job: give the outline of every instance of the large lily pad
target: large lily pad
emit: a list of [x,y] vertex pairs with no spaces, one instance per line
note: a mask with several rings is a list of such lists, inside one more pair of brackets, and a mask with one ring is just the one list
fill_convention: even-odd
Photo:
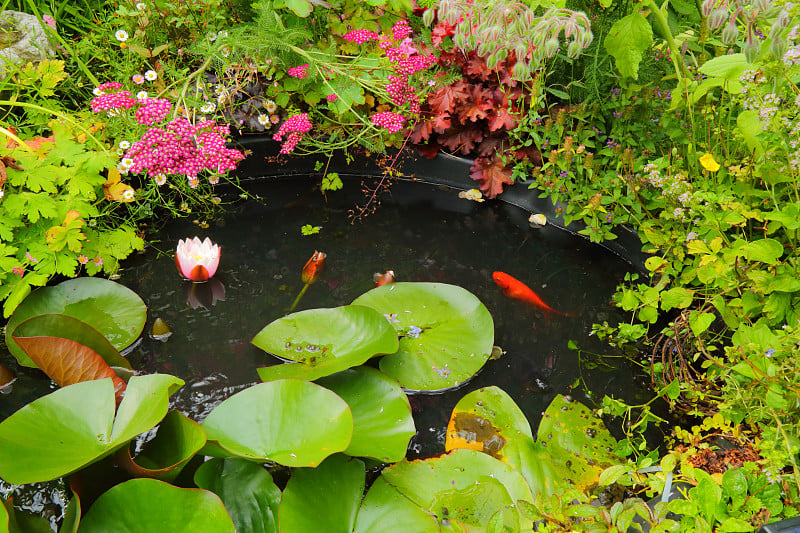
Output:
[[416,431],[408,398],[394,379],[373,368],[361,366],[320,379],[316,382],[339,395],[352,408],[354,427],[352,439],[345,453],[352,456],[361,456],[374,458],[386,463],[400,461],[406,454],[409,441]]
[[353,533],[440,533],[440,528],[434,515],[420,508],[386,482],[384,478],[379,477],[372,484],[358,512],[356,523]]
[[13,484],[22,484],[45,481],[64,476],[116,451],[136,436],[154,427],[166,415],[169,396],[184,383],[181,379],[169,375],[155,374],[134,377],[129,381],[125,396],[115,413],[114,387],[110,379],[88,381],[64,387],[25,406],[0,423],[0,477]]
[[365,466],[362,461],[342,455],[335,455],[328,458],[316,468],[295,469],[284,491],[279,510],[280,531],[296,533],[351,533],[363,494],[365,483]]
[[200,489],[179,488],[158,480],[150,479],[134,479],[117,485],[101,495],[91,507],[79,526],[78,533],[106,533],[112,531],[116,533],[194,533],[200,531],[204,533],[235,533],[234,524],[219,497],[212,492]]
[[169,412],[159,425],[155,437],[146,443],[144,447],[135,459],[131,457],[130,447],[121,449],[116,456],[121,466],[137,477],[148,477],[165,481],[171,481],[175,479],[184,467],[206,443],[205,433],[200,425],[178,411],[174,410]]
[[[55,286],[40,288],[33,292],[18,306],[8,322],[6,331],[11,332],[23,321],[36,315],[57,313],[72,316],[88,324],[107,338],[119,352],[134,342],[142,332],[146,319],[146,306],[138,295],[123,285],[101,278],[84,277],[65,281]],[[5,340],[9,349],[21,365],[31,367],[36,366],[8,334]]]
[[353,430],[353,417],[350,409],[344,400],[329,390],[306,381],[287,379],[255,385],[232,396],[217,406],[202,423],[209,443],[204,450],[205,455],[220,456],[237,456],[253,460],[274,461],[287,466],[317,466],[326,456],[345,450],[350,443]]
[[473,450],[457,449],[441,457],[414,461],[402,461],[383,470],[382,476],[387,482],[417,505],[437,515],[440,521],[452,519],[453,509],[459,510],[456,519],[468,526],[470,531],[481,531],[490,517],[499,511],[503,511],[505,525],[515,529],[529,530],[533,525],[517,511],[515,501],[522,499],[530,501],[532,497],[530,488],[520,473],[508,465],[486,454]]
[[537,433],[537,443],[547,450],[560,477],[579,488],[584,489],[597,483],[600,474],[605,468],[620,463],[621,459],[612,451],[617,448],[617,443],[600,418],[596,417],[587,407],[564,396],[558,394],[545,411]]
[[490,313],[477,297],[461,287],[437,283],[390,283],[374,289],[357,298],[352,304],[368,306],[384,316],[401,336],[398,352],[383,357],[380,362],[381,370],[393,377],[406,389],[418,391],[436,391],[454,387],[471,378],[485,363],[491,353],[494,340],[494,325]]
[[281,499],[281,492],[264,466],[241,458],[231,457],[225,459],[213,458],[202,464],[195,473],[194,480],[199,487],[213,492],[219,496],[233,519],[237,531],[251,533],[278,533],[278,506]]
[[295,361],[300,364],[279,365],[258,369],[263,382],[294,377],[311,381],[363,363],[375,355],[395,352],[398,347],[398,340],[393,328],[379,314],[367,307],[350,305],[334,308],[313,309],[294,313],[274,321],[262,329],[252,340],[253,345],[281,358]]

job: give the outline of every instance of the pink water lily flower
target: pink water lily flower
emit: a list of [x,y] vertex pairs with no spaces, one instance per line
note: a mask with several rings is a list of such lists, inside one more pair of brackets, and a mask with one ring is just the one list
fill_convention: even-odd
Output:
[[179,271],[185,278],[195,282],[201,282],[206,281],[216,273],[220,261],[221,248],[207,237],[202,241],[196,236],[192,239],[181,239],[178,244],[175,257],[175,261]]

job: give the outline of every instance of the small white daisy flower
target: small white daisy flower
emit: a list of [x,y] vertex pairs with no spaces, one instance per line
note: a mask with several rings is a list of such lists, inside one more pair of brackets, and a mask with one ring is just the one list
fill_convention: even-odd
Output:
[[277,105],[274,101],[270,100],[267,100],[265,104],[266,110],[270,113],[274,113],[277,109]]
[[225,30],[221,30],[217,32],[217,37],[221,38],[225,38],[228,37],[228,32]]
[[163,174],[159,174],[154,177],[155,181],[158,186],[164,185],[166,182],[166,175],[162,173]]
[[127,150],[129,147],[130,149],[131,144],[130,142],[126,140],[123,140],[119,142],[118,145],[120,149]]
[[138,100],[142,100],[148,98],[148,94],[147,91],[141,91],[136,94],[136,99]]
[[145,10],[146,8],[146,4],[143,2],[137,2],[135,5],[136,9],[140,11]]
[[269,124],[270,122],[269,117],[265,115],[261,114],[259,114],[257,118],[258,122],[262,125],[265,126]]
[[216,108],[215,104],[211,103],[212,102],[207,102],[207,103],[202,106],[201,105],[200,111],[205,114],[208,114],[213,113]]
[[138,73],[132,76],[132,80],[135,84],[139,85],[144,83],[145,79],[145,78],[142,74]]
[[127,157],[122,159],[120,164],[124,166],[129,168],[130,167],[134,164],[134,162],[131,158],[127,158]]
[[117,30],[115,33],[115,37],[118,41],[123,42],[127,41],[129,37],[128,33],[124,30]]
[[124,155],[126,152],[126,150],[120,148],[116,150],[116,153],[119,155]]
[[209,32],[207,35],[207,37],[208,41],[213,42],[217,39],[217,34],[213,32]]
[[105,94],[99,87],[95,87],[93,90],[93,94],[96,96],[101,96]]
[[122,199],[127,200],[133,199],[135,195],[133,190],[127,189],[122,194]]
[[227,95],[223,93],[217,96],[217,103],[219,104],[223,104],[227,99]]
[[208,180],[211,185],[217,185],[219,182],[220,178],[219,174],[214,174],[210,176],[209,176]]
[[106,111],[106,113],[108,117],[112,117],[119,116],[120,114],[120,110],[116,109],[111,109]]
[[153,70],[149,70],[145,72],[144,76],[147,81],[153,81],[157,79],[157,73]]
[[120,174],[125,175],[128,173],[129,169],[129,167],[124,165],[121,163],[116,166],[116,167]]
[[220,55],[223,57],[227,57],[226,58],[230,56],[230,48],[226,46],[220,51]]

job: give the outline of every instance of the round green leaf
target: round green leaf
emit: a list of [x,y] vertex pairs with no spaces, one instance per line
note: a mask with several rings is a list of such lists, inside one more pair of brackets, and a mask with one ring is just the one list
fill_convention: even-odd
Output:
[[405,533],[409,532],[422,533],[439,533],[440,529],[435,516],[416,505],[386,482],[384,478],[379,477],[371,486],[358,512],[354,533]]
[[[143,330],[146,319],[146,306],[139,296],[123,285],[102,278],[84,277],[65,281],[55,286],[40,288],[30,294],[16,309],[6,326],[8,332],[12,332],[23,321],[36,315],[56,313],[72,316],[89,325],[105,336],[114,348],[121,351],[135,341]],[[31,367],[36,366],[7,334],[6,342],[9,349],[21,365]]]
[[23,484],[50,480],[67,475],[117,450],[138,435],[154,427],[167,413],[169,395],[184,382],[172,376],[155,374],[134,377],[129,381],[123,401],[115,411],[114,387],[110,379],[87,381],[65,387],[28,404],[0,423],[0,477],[13,484]]
[[[524,531],[532,528],[531,522],[520,516],[513,502],[523,499],[531,502],[532,496],[530,488],[520,473],[508,465],[482,452],[457,448],[448,454],[427,460],[403,461],[384,469],[381,475],[387,482],[417,505],[436,514],[440,520],[449,518],[453,509],[458,509],[458,520],[470,525],[483,526],[493,514],[502,509],[508,510],[504,513],[507,525],[519,524]],[[474,523],[470,517],[481,517],[483,523]]]
[[265,461],[270,460],[288,466],[317,466],[326,456],[345,450],[349,445],[353,430],[353,417],[349,407],[339,396],[324,388],[306,381],[288,379],[259,384],[235,394],[218,405],[203,422],[209,444],[203,451],[208,455],[233,455],[249,459]]
[[277,533],[278,506],[281,499],[281,491],[274,483],[268,471],[260,464],[236,457],[231,457],[225,459],[213,458],[202,464],[195,473],[194,480],[199,487],[213,492],[219,496],[233,519],[237,531],[252,533]]
[[335,308],[315,309],[294,313],[274,321],[262,329],[252,340],[253,345],[281,358],[302,363],[302,366],[292,365],[280,365],[259,369],[259,374],[264,381],[293,377],[312,380],[361,364],[377,354],[394,353],[398,347],[398,341],[394,330],[380,315],[368,307],[350,305]]
[[116,533],[194,533],[200,531],[204,533],[235,533],[234,525],[221,500],[214,493],[201,489],[179,488],[158,480],[150,479],[134,479],[115,486],[103,493],[91,507],[79,526],[78,533],[104,533],[112,531]]
[[328,458],[316,468],[307,468],[295,469],[284,491],[279,508],[280,531],[296,533],[351,533],[363,494],[365,483],[365,466],[362,461],[342,455],[335,455]]
[[398,461],[405,457],[409,441],[416,431],[408,398],[394,379],[373,368],[361,366],[320,379],[317,383],[339,395],[352,409],[354,426],[352,439],[345,453],[349,455],[371,457],[387,463]]
[[399,351],[383,357],[380,362],[381,370],[398,380],[401,386],[410,390],[436,391],[457,386],[473,376],[488,360],[494,341],[494,325],[490,313],[477,297],[459,286],[436,283],[390,283],[374,289],[357,298],[353,303],[373,308],[390,322],[401,337]]
[[135,459],[130,456],[130,448],[120,450],[117,456],[121,466],[137,477],[148,477],[168,481],[174,480],[180,473],[183,468],[205,444],[206,440],[205,433],[200,425],[176,410],[169,412],[159,425],[155,437],[146,443],[144,447]]

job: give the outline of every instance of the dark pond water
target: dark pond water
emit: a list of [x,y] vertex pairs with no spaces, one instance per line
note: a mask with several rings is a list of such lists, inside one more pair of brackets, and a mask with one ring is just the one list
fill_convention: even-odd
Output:
[[[268,323],[283,315],[301,288],[300,270],[315,249],[328,253],[324,276],[305,293],[296,310],[344,305],[374,287],[373,273],[394,269],[399,281],[431,281],[460,285],[475,294],[487,307],[495,320],[495,343],[507,352],[499,359],[489,361],[481,372],[459,389],[436,395],[414,395],[410,398],[418,431],[409,448],[409,459],[443,453],[446,425],[453,406],[466,392],[493,384],[507,391],[527,415],[535,434],[542,412],[557,393],[568,394],[592,407],[606,393],[635,403],[650,396],[640,384],[642,375],[617,357],[598,358],[586,352],[582,356],[566,347],[571,339],[588,352],[617,356],[590,334],[593,322],[617,323],[623,316],[610,304],[610,296],[630,266],[615,254],[555,227],[529,228],[527,212],[500,202],[477,203],[457,197],[457,191],[419,183],[395,182],[376,213],[352,225],[347,212],[362,197],[357,183],[348,183],[343,191],[328,194],[327,203],[307,179],[298,177],[247,188],[262,197],[262,202],[248,201],[204,230],[189,219],[168,224],[148,251],[127,261],[119,281],[141,295],[149,310],[146,333],[158,317],[172,326],[173,334],[165,343],[145,337],[128,356],[135,370],[168,373],[181,377],[187,384],[173,396],[174,406],[199,422],[222,400],[259,380],[255,369],[280,362],[249,343],[255,334]],[[222,246],[222,260],[214,283],[195,285],[180,279],[171,255],[179,238],[207,235]],[[524,303],[505,297],[490,275],[499,269],[526,283],[552,307],[576,317],[546,316]],[[0,420],[52,388],[48,380],[37,371],[21,373],[11,394],[0,396]],[[322,226],[318,234],[302,236],[302,225]],[[0,364],[17,367],[2,345]]]

